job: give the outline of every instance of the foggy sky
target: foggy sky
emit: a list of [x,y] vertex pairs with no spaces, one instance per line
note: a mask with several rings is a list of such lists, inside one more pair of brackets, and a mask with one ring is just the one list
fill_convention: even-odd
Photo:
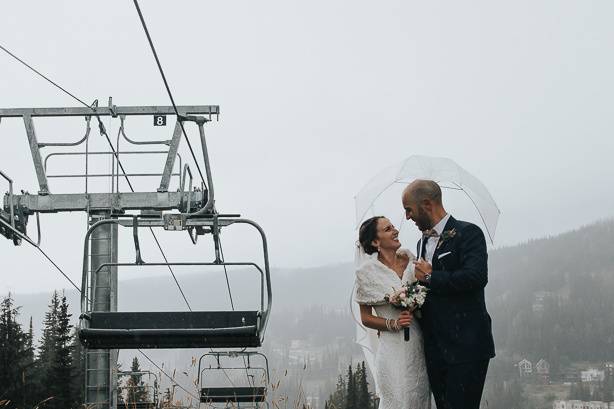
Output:
[[[376,172],[413,154],[450,157],[486,184],[502,211],[495,246],[503,246],[558,233],[614,215],[614,193],[611,188],[614,117],[611,98],[614,93],[612,46],[614,39],[614,3],[607,1],[486,1],[452,2],[382,1],[303,1],[174,2],[148,1],[141,5],[178,104],[220,104],[220,121],[209,124],[207,130],[219,212],[238,212],[259,222],[268,232],[273,266],[305,267],[351,260],[355,238],[353,196]],[[96,3],[78,1],[46,2],[24,1],[4,3],[0,19],[0,43],[88,102],[98,98],[103,106],[111,95],[116,105],[170,105],[131,1]],[[34,292],[67,287],[66,283],[33,248],[0,240],[0,291]],[[32,74],[5,54],[0,52],[0,107],[76,106],[76,102]],[[79,282],[85,219],[83,214],[42,216],[43,246],[74,279]],[[7,118],[0,123],[0,168],[15,179],[16,190],[38,191],[22,121]],[[82,120],[36,124],[40,140],[78,140],[84,128]],[[185,236],[161,237],[170,259],[179,259],[195,251]],[[129,128],[134,139],[169,138],[173,128],[153,129],[148,119]],[[226,247],[256,254],[232,237]],[[144,252],[151,260],[159,258],[145,236]],[[51,181],[52,191],[66,191],[73,186]],[[93,128],[93,146],[105,147]],[[110,135],[117,131],[117,123],[108,122]],[[151,181],[143,189],[155,189],[157,180]],[[9,188],[0,181],[1,193]],[[35,235],[34,220],[28,230]],[[180,150],[187,157],[186,144]]]

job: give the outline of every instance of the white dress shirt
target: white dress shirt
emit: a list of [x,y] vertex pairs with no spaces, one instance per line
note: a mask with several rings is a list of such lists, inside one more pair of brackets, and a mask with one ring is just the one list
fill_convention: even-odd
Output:
[[[439,239],[439,237],[429,237],[428,241],[427,241],[425,250],[424,259],[432,265],[432,261],[434,253],[436,249]],[[446,225],[450,217],[450,214],[446,214],[433,228],[439,236],[441,236]]]

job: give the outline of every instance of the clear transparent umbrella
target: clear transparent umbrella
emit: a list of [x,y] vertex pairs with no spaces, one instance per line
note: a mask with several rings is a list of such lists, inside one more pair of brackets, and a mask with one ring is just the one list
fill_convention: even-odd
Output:
[[483,183],[452,160],[447,158],[420,156],[416,155],[410,157],[395,165],[381,171],[363,187],[355,197],[356,213],[356,229],[364,219],[377,215],[382,215],[387,217],[401,229],[403,225],[404,217],[401,202],[401,194],[406,185],[416,179],[429,179],[438,182],[443,191],[444,204],[449,212],[460,218],[475,222],[483,227],[492,244],[500,213],[499,209],[488,190]]

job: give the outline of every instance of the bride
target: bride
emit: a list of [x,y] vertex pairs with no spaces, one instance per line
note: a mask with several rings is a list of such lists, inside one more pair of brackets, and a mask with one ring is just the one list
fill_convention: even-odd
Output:
[[[430,391],[426,369],[422,336],[421,330],[410,312],[397,309],[384,301],[384,296],[401,287],[402,283],[415,281],[413,270],[414,255],[406,249],[401,249],[401,244],[398,239],[398,231],[387,218],[379,216],[371,218],[363,222],[359,230],[360,256],[357,260],[357,265],[354,301],[358,303],[360,308],[360,320],[365,327],[359,329],[364,334],[363,348],[375,379],[376,391],[380,399],[379,409],[430,409]],[[406,326],[410,328],[410,341],[404,341],[403,330]]]

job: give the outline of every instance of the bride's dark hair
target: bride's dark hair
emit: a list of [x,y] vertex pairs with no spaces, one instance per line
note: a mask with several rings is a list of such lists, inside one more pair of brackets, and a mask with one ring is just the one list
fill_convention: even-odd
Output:
[[384,216],[375,216],[364,221],[361,225],[359,231],[359,242],[361,246],[364,250],[366,254],[374,254],[377,250],[377,248],[371,244],[377,237],[377,228],[378,220],[384,218]]

